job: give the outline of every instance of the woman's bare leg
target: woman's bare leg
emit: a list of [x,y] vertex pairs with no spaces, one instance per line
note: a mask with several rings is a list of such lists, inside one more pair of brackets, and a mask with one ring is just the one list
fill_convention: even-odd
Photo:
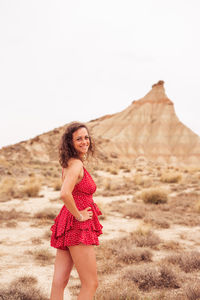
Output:
[[70,253],[80,278],[81,282],[81,289],[77,299],[80,300],[92,300],[95,294],[98,284],[97,271],[95,250],[93,245],[88,245],[80,244],[78,245],[69,247]]
[[52,284],[50,300],[63,300],[64,290],[69,280],[69,278],[73,265],[73,261],[70,252],[67,250],[63,250],[57,249],[56,257],[55,261],[54,270],[54,274]]

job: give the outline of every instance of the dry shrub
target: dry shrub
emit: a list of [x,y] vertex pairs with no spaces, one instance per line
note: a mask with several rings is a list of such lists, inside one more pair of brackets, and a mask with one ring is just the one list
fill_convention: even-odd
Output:
[[118,173],[119,172],[115,169],[111,167],[110,167],[106,169],[106,171],[114,175],[117,175]]
[[33,197],[37,197],[40,191],[41,187],[41,185],[37,179],[33,178],[29,179],[31,180],[26,181],[24,185],[21,189],[21,195],[24,196]]
[[185,293],[187,297],[188,300],[199,300],[200,298],[200,281],[198,281],[189,285],[185,288]]
[[131,238],[133,242],[134,243],[135,243],[137,247],[150,247],[154,248],[156,246],[160,243],[161,243],[161,240],[158,235],[155,234],[152,230],[148,228],[143,227],[141,228],[140,228],[134,232],[131,233]]
[[127,264],[131,264],[135,262],[139,262],[143,261],[150,262],[152,258],[152,252],[149,251],[149,249],[139,248],[135,248],[127,247],[127,249],[124,249],[120,251],[122,252],[118,252],[118,256],[119,260]]
[[48,249],[44,248],[43,249],[33,250],[29,250],[24,252],[25,254],[32,255],[35,261],[40,264],[43,265],[47,265],[52,263],[52,260],[54,256],[51,253]]
[[142,290],[147,291],[153,288],[155,289],[168,288],[179,288],[180,286],[179,279],[177,275],[172,269],[172,268],[166,265],[149,265],[151,264],[143,266],[130,267],[125,274],[123,279],[128,280],[137,284],[138,288]]
[[35,285],[38,281],[36,277],[30,276],[24,276],[20,277],[12,281],[12,285],[22,284],[23,285]]
[[143,221],[144,221],[144,223],[150,224],[158,228],[169,228],[170,226],[169,222],[163,218],[162,218],[158,216],[155,217],[151,216],[146,216]]
[[131,264],[135,262],[146,261],[151,261],[152,256],[152,252],[148,250],[150,249],[139,248],[135,248],[133,245],[133,240],[131,234],[130,236],[121,238],[117,240],[110,242],[110,240],[108,245],[107,243],[107,248],[109,249],[112,254],[116,256],[116,261],[118,261],[122,262],[126,264]]
[[176,183],[180,182],[182,178],[182,174],[177,172],[165,172],[167,173],[163,173],[160,180],[162,181],[160,182],[171,183]]
[[42,240],[39,238],[32,238],[31,240],[32,244],[38,245],[42,244]]
[[9,228],[16,228],[18,224],[17,223],[16,221],[8,221],[5,226]]
[[[97,248],[96,254],[97,258],[98,272],[100,274],[109,274],[115,271],[119,268],[119,264],[116,265],[116,257],[117,256],[113,255],[112,249],[112,245],[108,243],[110,242],[108,241],[106,241],[102,243]],[[112,244],[112,241],[111,242]]]
[[103,196],[107,196],[118,195],[121,188],[119,184],[118,185],[117,181],[113,181],[112,178],[106,177],[101,184],[98,185],[104,190],[98,192],[98,191],[94,194],[96,195],[101,194]]
[[52,185],[55,191],[60,191],[62,183],[60,179],[58,179],[54,181]]
[[132,171],[128,168],[126,168],[122,171],[126,173],[128,173]]
[[144,203],[161,204],[166,203],[168,201],[168,197],[167,192],[165,189],[159,188],[148,188],[150,189],[146,189],[141,192],[140,196],[144,202]]
[[170,250],[178,250],[182,249],[182,248],[179,242],[173,241],[169,241],[162,243],[161,248],[161,249]]
[[112,182],[110,178],[105,178],[103,182],[103,188],[106,190],[112,190],[113,188]]
[[0,186],[0,201],[6,201],[16,197],[17,195],[17,183],[15,179],[11,177],[6,177],[1,181]]
[[192,252],[185,252],[180,254],[172,255],[171,255],[165,259],[167,262],[178,265],[183,271],[187,273],[195,270],[199,270],[200,268],[200,252],[194,251],[190,251]]
[[54,220],[54,219],[56,216],[56,210],[51,207],[47,208],[46,208],[34,214],[34,218],[41,219]]
[[150,187],[152,184],[152,179],[146,176],[142,176],[138,174],[135,175],[133,180],[134,184],[143,186],[144,187]]
[[117,207],[113,209],[116,211],[117,211],[123,215],[124,217],[137,218],[139,219],[144,217],[145,216],[145,212],[144,208],[141,207],[143,206],[136,206],[133,204],[122,204],[124,205],[120,204],[122,205],[117,205]]
[[51,240],[50,239],[52,232],[50,230],[46,230],[43,235],[43,238],[47,240]]
[[16,220],[26,220],[29,216],[30,214],[26,212],[18,211],[17,211],[14,209],[13,209],[9,211],[5,210],[0,211],[0,217],[1,221],[12,221],[12,222]]
[[144,206],[135,204],[131,204],[133,205],[128,205],[120,207],[120,211],[122,212],[124,216],[129,216],[131,218],[141,219],[144,218],[146,213],[145,208]]
[[37,284],[37,280],[35,277],[29,276],[23,276],[11,282],[8,288],[4,289],[6,288],[0,290],[0,299],[5,300],[48,300],[48,298],[43,295],[42,294],[40,290],[35,287],[36,282]]
[[96,300],[139,300],[138,292],[134,284],[124,280],[121,280],[121,278],[119,278],[116,281],[107,283],[99,286],[96,292],[95,297]]
[[130,218],[141,219],[145,217],[145,212],[143,208],[143,210],[139,209],[135,208],[137,209],[133,208],[135,209],[130,213],[125,215],[132,217]]
[[120,238],[121,239],[106,241],[99,246],[97,250],[97,257],[98,269],[99,273],[103,274],[107,274],[112,273],[121,268],[125,265],[140,262],[147,262],[151,261],[152,256],[152,252],[148,249],[142,248],[134,248],[134,243],[132,239],[130,234],[129,236]]
[[190,192],[186,193],[187,192],[183,192],[176,195],[177,196],[170,197],[169,206],[170,204],[170,210],[173,217],[172,221],[177,224],[179,224],[189,226],[199,226],[200,224],[200,217],[198,213],[198,203],[200,200],[200,196],[198,193],[194,192]]

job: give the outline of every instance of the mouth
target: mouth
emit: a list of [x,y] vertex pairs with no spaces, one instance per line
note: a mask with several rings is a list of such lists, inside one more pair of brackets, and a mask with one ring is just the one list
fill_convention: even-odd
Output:
[[88,146],[80,146],[81,149],[86,149],[90,146],[86,145]]

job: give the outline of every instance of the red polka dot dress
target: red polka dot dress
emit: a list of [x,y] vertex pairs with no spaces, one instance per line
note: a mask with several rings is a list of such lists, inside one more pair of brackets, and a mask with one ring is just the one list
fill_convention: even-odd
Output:
[[102,229],[103,227],[100,223],[97,216],[102,214],[97,205],[93,200],[93,194],[96,190],[96,185],[88,171],[84,167],[84,175],[81,181],[77,184],[75,186],[72,193],[74,199],[78,210],[82,210],[89,206],[90,206],[93,213],[92,219],[80,222],[69,212],[69,211],[64,204],[54,221],[54,223],[50,228],[52,232],[51,239],[51,246],[55,248],[64,250],[68,250],[68,246],[78,245],[78,244],[82,243],[86,245],[99,245],[98,236],[102,234]]

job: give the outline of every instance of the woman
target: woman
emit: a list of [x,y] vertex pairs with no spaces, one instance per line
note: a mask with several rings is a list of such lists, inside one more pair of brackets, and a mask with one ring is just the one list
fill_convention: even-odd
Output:
[[98,216],[102,214],[98,207],[93,201],[92,196],[96,189],[96,186],[92,178],[84,166],[84,161],[87,154],[93,153],[94,149],[93,142],[89,134],[88,128],[83,123],[72,123],[67,128],[62,137],[59,152],[59,160],[62,167],[62,177],[63,181],[61,189],[61,198],[64,204],[54,223],[51,227],[52,232],[51,241],[51,246],[57,248],[51,294],[50,300],[63,300],[64,290],[68,282],[73,265],[75,265],[81,281],[81,288],[77,300],[88,300],[93,299],[95,293],[98,285],[96,259],[94,245],[99,245],[98,237],[102,232],[103,226],[99,223]]

